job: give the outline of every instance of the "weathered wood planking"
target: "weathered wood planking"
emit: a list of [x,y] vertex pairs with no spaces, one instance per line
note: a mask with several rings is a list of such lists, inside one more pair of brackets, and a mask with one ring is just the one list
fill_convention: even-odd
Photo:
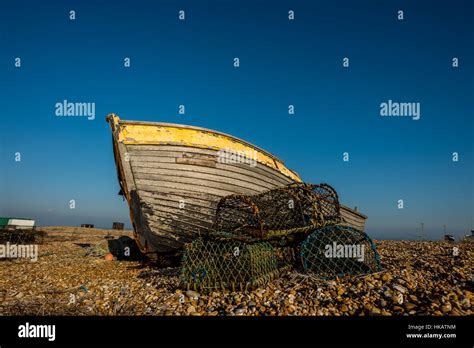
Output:
[[231,191],[240,192],[240,190],[248,189],[257,192],[271,188],[266,185],[260,185],[259,182],[253,182],[223,177],[216,175],[211,175],[199,173],[179,172],[175,174],[169,173],[145,173],[140,170],[134,170],[134,175],[136,180],[152,180],[158,183],[164,182],[200,185],[208,187],[222,188]]
[[[232,173],[239,173],[247,176],[254,177],[257,175],[261,175],[263,180],[264,178],[269,179],[284,185],[291,181],[283,176],[279,176],[267,169],[259,163],[255,168],[245,164],[231,164],[215,163],[215,166],[209,167],[211,166],[199,165],[188,160],[180,163],[179,158],[163,157],[139,156],[133,157],[129,154],[132,162],[137,166],[152,168],[159,168],[163,164],[180,164],[184,165],[191,164],[195,164],[195,170],[200,171],[205,170],[205,168],[211,169],[215,168],[221,171]],[[248,175],[251,173],[256,175]]]
[[[129,121],[122,121],[115,115],[109,115],[108,120],[113,131],[114,149],[118,177],[130,207],[132,222],[140,249],[147,252],[168,252],[181,248],[184,244],[208,232],[212,225],[219,200],[228,194],[254,194],[291,183],[300,178],[286,168],[280,160],[265,151],[238,139],[239,144],[243,144],[253,151],[259,151],[259,158],[266,158],[267,162],[256,162],[254,166],[244,163],[220,163],[217,149],[204,146],[193,146],[180,143],[159,143],[160,132],[154,133],[142,127],[135,135],[143,138],[144,144],[135,138],[125,137],[126,145],[123,141],[122,130],[128,127],[126,135],[134,125],[145,125],[153,127],[155,123],[148,123]],[[341,212],[347,224],[363,230],[366,216],[341,205]],[[176,130],[179,134],[181,128],[194,129],[207,133],[213,133],[213,131],[187,126],[156,124],[159,128],[167,127],[171,133]],[[237,139],[221,133],[215,132],[222,139],[227,137],[231,142]]]
[[195,171],[160,168],[151,168],[135,167],[134,171],[137,178],[155,177],[156,179],[160,179],[160,177],[176,176],[194,179],[204,179],[219,182],[226,182],[234,184],[237,186],[244,186],[248,185],[252,186],[256,186],[255,190],[264,190],[274,188],[276,184],[271,184],[263,180],[255,178],[256,179],[250,179],[243,175],[226,173],[221,171],[222,175],[217,172],[213,173],[207,173],[200,171]]
[[254,167],[246,164],[232,164],[218,163],[218,154],[216,150],[212,150],[169,145],[127,145],[126,150],[135,184],[141,201],[144,220],[151,231],[161,238],[169,234],[174,234],[174,239],[166,238],[166,244],[155,246],[156,251],[169,251],[169,246],[176,242],[176,249],[198,236],[206,233],[212,226],[217,204],[221,197],[231,194],[253,194],[292,182],[289,178],[282,174],[261,164]]
[[366,216],[355,211],[347,207],[341,205],[340,211],[342,217],[345,221],[344,225],[347,225],[353,227],[362,231],[365,229],[365,221],[367,217]]
[[[268,185],[270,187],[275,187],[275,185],[283,185],[287,183],[287,180],[281,180],[281,178],[276,178],[265,175],[255,174],[254,171],[241,168],[236,166],[224,165],[217,163],[215,168],[211,168],[199,166],[191,166],[173,163],[166,163],[144,162],[146,163],[136,162],[135,165],[138,170],[148,170],[151,174],[155,168],[155,170],[184,171],[197,172],[197,173],[222,175],[222,177],[236,178],[240,178],[244,177],[248,180],[258,179],[262,181],[262,184]],[[225,168],[225,171],[221,170]]]

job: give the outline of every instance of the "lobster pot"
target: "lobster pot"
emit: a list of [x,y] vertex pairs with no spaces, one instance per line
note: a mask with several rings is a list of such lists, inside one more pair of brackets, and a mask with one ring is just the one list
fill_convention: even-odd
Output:
[[326,184],[315,185],[300,183],[296,183],[265,191],[256,195],[232,195],[222,198],[217,207],[215,223],[213,230],[226,232],[232,234],[234,238],[248,241],[254,239],[275,239],[297,233],[309,232],[319,227],[340,222],[340,208],[337,193],[332,187]]
[[27,230],[20,229],[16,230],[10,230],[0,229],[0,244],[6,244],[6,243],[18,245],[21,244],[33,244],[42,242],[45,235],[45,231]]
[[[288,264],[282,260],[288,260],[286,253],[281,254],[269,243],[263,242],[252,244],[246,244],[233,240],[217,241],[198,239],[185,246],[181,269],[180,282],[182,287],[198,290],[215,289],[234,289],[244,290],[255,287],[261,286],[278,276],[281,272],[289,268]],[[278,255],[283,255],[282,259]]]
[[339,225],[333,225],[316,230],[303,241],[300,248],[300,254],[302,263],[305,271],[324,279],[329,279],[351,275],[367,274],[382,270],[380,258],[375,245],[367,234],[352,227]]

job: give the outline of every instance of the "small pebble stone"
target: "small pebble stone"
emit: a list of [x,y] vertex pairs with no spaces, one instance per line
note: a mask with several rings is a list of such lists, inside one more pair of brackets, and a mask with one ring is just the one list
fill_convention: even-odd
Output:
[[[52,227],[45,229],[47,235],[40,247],[40,255],[37,262],[18,260],[11,262],[2,262],[0,269],[0,312],[4,315],[161,315],[171,316],[190,315],[196,316],[249,315],[317,315],[321,316],[356,315],[373,315],[396,316],[405,315],[460,316],[473,316],[472,261],[474,254],[474,243],[456,243],[461,252],[455,261],[452,256],[452,245],[444,242],[422,241],[375,241],[385,270],[377,274],[354,277],[348,276],[330,280],[315,280],[298,271],[291,271],[259,288],[242,291],[223,290],[216,288],[211,290],[180,287],[179,278],[180,270],[178,266],[168,267],[150,265],[137,261],[104,261],[104,256],[108,251],[104,236],[110,233],[114,239],[124,235],[132,237],[132,232],[122,231],[115,233],[108,230],[84,230],[77,228]],[[38,279],[40,273],[42,280],[24,281],[30,279]],[[86,251],[81,245],[90,245]],[[70,303],[71,293],[75,301]],[[70,238],[75,230],[75,239]]]

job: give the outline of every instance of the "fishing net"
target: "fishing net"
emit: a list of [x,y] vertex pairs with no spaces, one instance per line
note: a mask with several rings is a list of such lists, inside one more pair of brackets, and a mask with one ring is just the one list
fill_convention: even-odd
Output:
[[312,273],[321,278],[328,279],[350,275],[366,274],[376,272],[382,270],[379,255],[374,244],[368,235],[363,232],[348,226],[334,225],[322,228],[315,231],[306,238],[301,244],[300,251],[301,260],[305,271]]
[[185,246],[180,277],[181,286],[197,290],[220,289],[244,290],[264,285],[284,271],[289,269],[292,259],[292,251],[287,248],[277,249],[267,242],[248,244],[233,240],[220,241],[197,239]]
[[0,229],[0,244],[6,244],[4,243],[15,244],[31,244],[35,243],[42,242],[45,235],[44,231],[28,230],[20,230]]
[[256,195],[230,195],[221,199],[217,208],[215,222],[212,235],[227,238],[248,242],[262,240],[280,239],[300,233],[307,233],[317,228],[341,222],[339,202],[336,191],[330,186],[326,184],[317,185],[300,183],[295,183],[280,188],[272,189]]
[[198,239],[185,246],[180,279],[182,287],[198,289],[223,289],[227,288],[244,290],[249,288],[263,285],[296,264],[294,254],[299,253],[304,269],[324,278],[332,278],[349,274],[365,274],[381,269],[379,258],[374,245],[366,234],[351,227],[339,225],[344,222],[340,214],[340,208],[337,193],[332,187],[326,184],[315,185],[300,183],[295,183],[286,186],[266,191],[256,195],[232,195],[222,198],[217,205],[215,222],[211,232],[203,239]]

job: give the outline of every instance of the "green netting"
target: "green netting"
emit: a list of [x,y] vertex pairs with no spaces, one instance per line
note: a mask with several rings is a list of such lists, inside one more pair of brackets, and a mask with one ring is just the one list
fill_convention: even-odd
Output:
[[315,185],[300,183],[295,183],[280,188],[272,189],[256,195],[230,195],[221,199],[218,205],[212,236],[222,238],[231,238],[237,240],[249,242],[259,240],[280,240],[284,245],[284,238],[292,237],[297,234],[308,233],[316,228],[341,222],[340,209],[337,193],[332,187],[326,184]]
[[301,261],[306,272],[310,272],[321,278],[328,279],[350,275],[366,274],[376,272],[382,270],[379,255],[374,244],[368,235],[363,232],[349,226],[333,225],[316,230],[308,236],[306,240],[302,242],[300,250]]
[[[199,239],[185,246],[181,274],[181,283],[183,287],[198,289],[246,289],[250,287],[261,286],[295,264],[295,249],[299,252],[304,269],[323,278],[330,278],[352,274],[364,274],[380,270],[381,266],[375,246],[366,234],[353,228],[339,225],[342,221],[337,193],[332,187],[326,184],[315,185],[298,183],[266,191],[257,195],[232,195],[222,198],[218,205],[213,229],[205,239]],[[342,254],[338,253],[342,247]]]
[[186,288],[191,288],[197,290],[222,289],[226,288],[244,290],[263,285],[290,267],[291,257],[291,250],[284,248],[277,250],[267,242],[248,244],[233,240],[226,240],[218,241],[198,239],[185,246],[180,278],[181,285]]
[[0,229],[0,244],[6,244],[4,243],[15,244],[31,244],[35,243],[42,242],[45,234],[43,231],[38,231],[30,229],[26,230],[18,229],[19,230]]

